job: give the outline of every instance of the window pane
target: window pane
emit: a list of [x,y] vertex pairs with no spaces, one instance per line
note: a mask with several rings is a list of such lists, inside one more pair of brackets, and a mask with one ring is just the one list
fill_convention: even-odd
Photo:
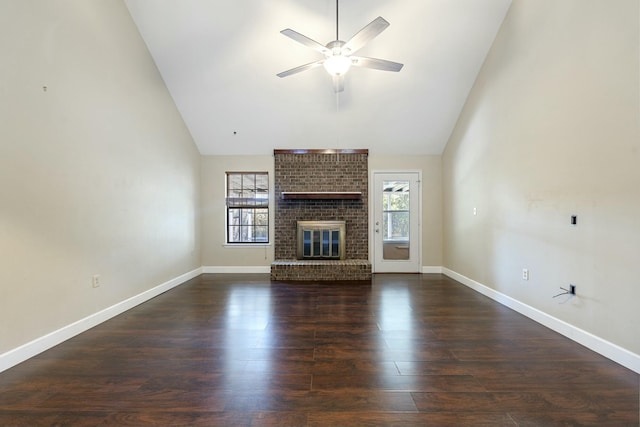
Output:
[[268,209],[256,209],[255,212],[255,224],[257,225],[264,226],[268,225]]
[[339,257],[339,238],[340,232],[336,230],[335,230],[333,231],[332,232],[332,243],[331,241],[332,246],[331,255],[335,257]]
[[258,227],[254,227],[254,241],[257,242],[268,242],[268,227],[266,226],[256,226]]
[[242,191],[239,189],[229,189],[227,195],[228,198],[234,199],[241,198],[242,196]]
[[320,230],[314,230],[313,233],[313,243],[312,256],[316,256],[320,255],[320,237],[321,235]]
[[228,218],[228,223],[231,227],[233,225],[235,226],[240,225],[240,209],[229,209],[228,212],[229,213]]
[[410,186],[408,181],[384,181],[383,202],[383,234],[384,240],[405,241],[409,240],[409,221],[410,195],[409,190]]
[[383,216],[383,220],[384,240],[409,240],[409,212],[386,212]]
[[243,174],[242,177],[242,188],[248,190],[254,190],[255,188],[255,174]]
[[238,226],[231,226],[229,227],[228,236],[229,242],[240,242],[240,227]]
[[240,241],[243,242],[248,242],[252,241],[249,239],[249,228],[245,227],[241,227],[240,232]]
[[259,193],[264,193],[268,194],[269,182],[268,174],[257,174],[255,180],[255,186],[258,194]]
[[231,190],[241,190],[242,188],[242,175],[240,174],[228,174],[227,177],[227,188]]
[[393,210],[409,210],[409,195],[408,191],[403,193],[399,193],[391,194],[391,198],[390,203]]
[[253,213],[254,213],[253,209],[241,209],[242,214],[241,215],[241,225],[248,226],[253,225]]
[[247,173],[237,172],[227,172],[227,186],[226,203],[228,211],[227,218],[227,242],[240,243],[268,242],[269,216],[268,204],[269,200],[269,182],[268,173],[262,172],[251,172]]
[[330,232],[329,230],[323,230],[322,233],[322,255],[325,256],[330,256],[330,244],[329,240]]
[[384,188],[383,195],[383,209],[392,211],[401,210],[409,210],[409,181],[384,181],[383,184]]
[[312,234],[310,230],[304,230],[303,233],[303,256],[310,257],[311,255],[311,242]]
[[389,226],[390,218],[390,214],[388,213],[383,213],[383,222],[382,226],[383,234],[383,240],[389,240],[390,238]]

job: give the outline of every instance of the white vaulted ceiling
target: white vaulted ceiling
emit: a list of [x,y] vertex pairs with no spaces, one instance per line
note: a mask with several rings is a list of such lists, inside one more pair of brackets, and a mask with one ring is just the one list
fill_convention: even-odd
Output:
[[335,0],[124,0],[182,116],[202,154],[271,154],[274,148],[366,148],[376,154],[441,154],[466,99],[512,0],[340,0],[340,38],[345,41],[379,15],[392,24],[357,54],[386,59],[405,64],[399,74],[353,67],[346,76],[344,93],[334,94],[329,76],[321,67],[281,79],[276,73],[322,58],[320,54],[280,34],[281,29],[291,28],[323,44],[335,39]]

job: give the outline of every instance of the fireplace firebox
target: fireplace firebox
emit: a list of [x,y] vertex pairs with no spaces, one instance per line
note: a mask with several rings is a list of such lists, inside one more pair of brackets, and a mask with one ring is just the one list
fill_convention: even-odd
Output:
[[297,258],[302,260],[307,259],[330,259],[345,260],[345,241],[346,225],[345,221],[297,221]]

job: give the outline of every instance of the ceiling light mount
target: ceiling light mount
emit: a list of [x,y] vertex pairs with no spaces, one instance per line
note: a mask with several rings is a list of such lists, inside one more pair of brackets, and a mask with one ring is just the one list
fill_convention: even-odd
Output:
[[342,47],[344,46],[345,42],[337,40],[328,43],[326,47],[331,50],[332,54],[327,56],[323,64],[326,71],[333,77],[337,77],[345,75],[352,65],[352,61],[344,51]]

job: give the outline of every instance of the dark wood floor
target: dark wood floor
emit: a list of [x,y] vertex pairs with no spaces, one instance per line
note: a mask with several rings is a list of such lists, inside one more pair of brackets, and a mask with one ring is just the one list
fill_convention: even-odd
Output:
[[0,374],[0,425],[112,425],[339,426],[579,426],[639,426],[639,376],[442,275],[376,275],[372,283],[271,283],[267,275],[203,275],[24,363]]

